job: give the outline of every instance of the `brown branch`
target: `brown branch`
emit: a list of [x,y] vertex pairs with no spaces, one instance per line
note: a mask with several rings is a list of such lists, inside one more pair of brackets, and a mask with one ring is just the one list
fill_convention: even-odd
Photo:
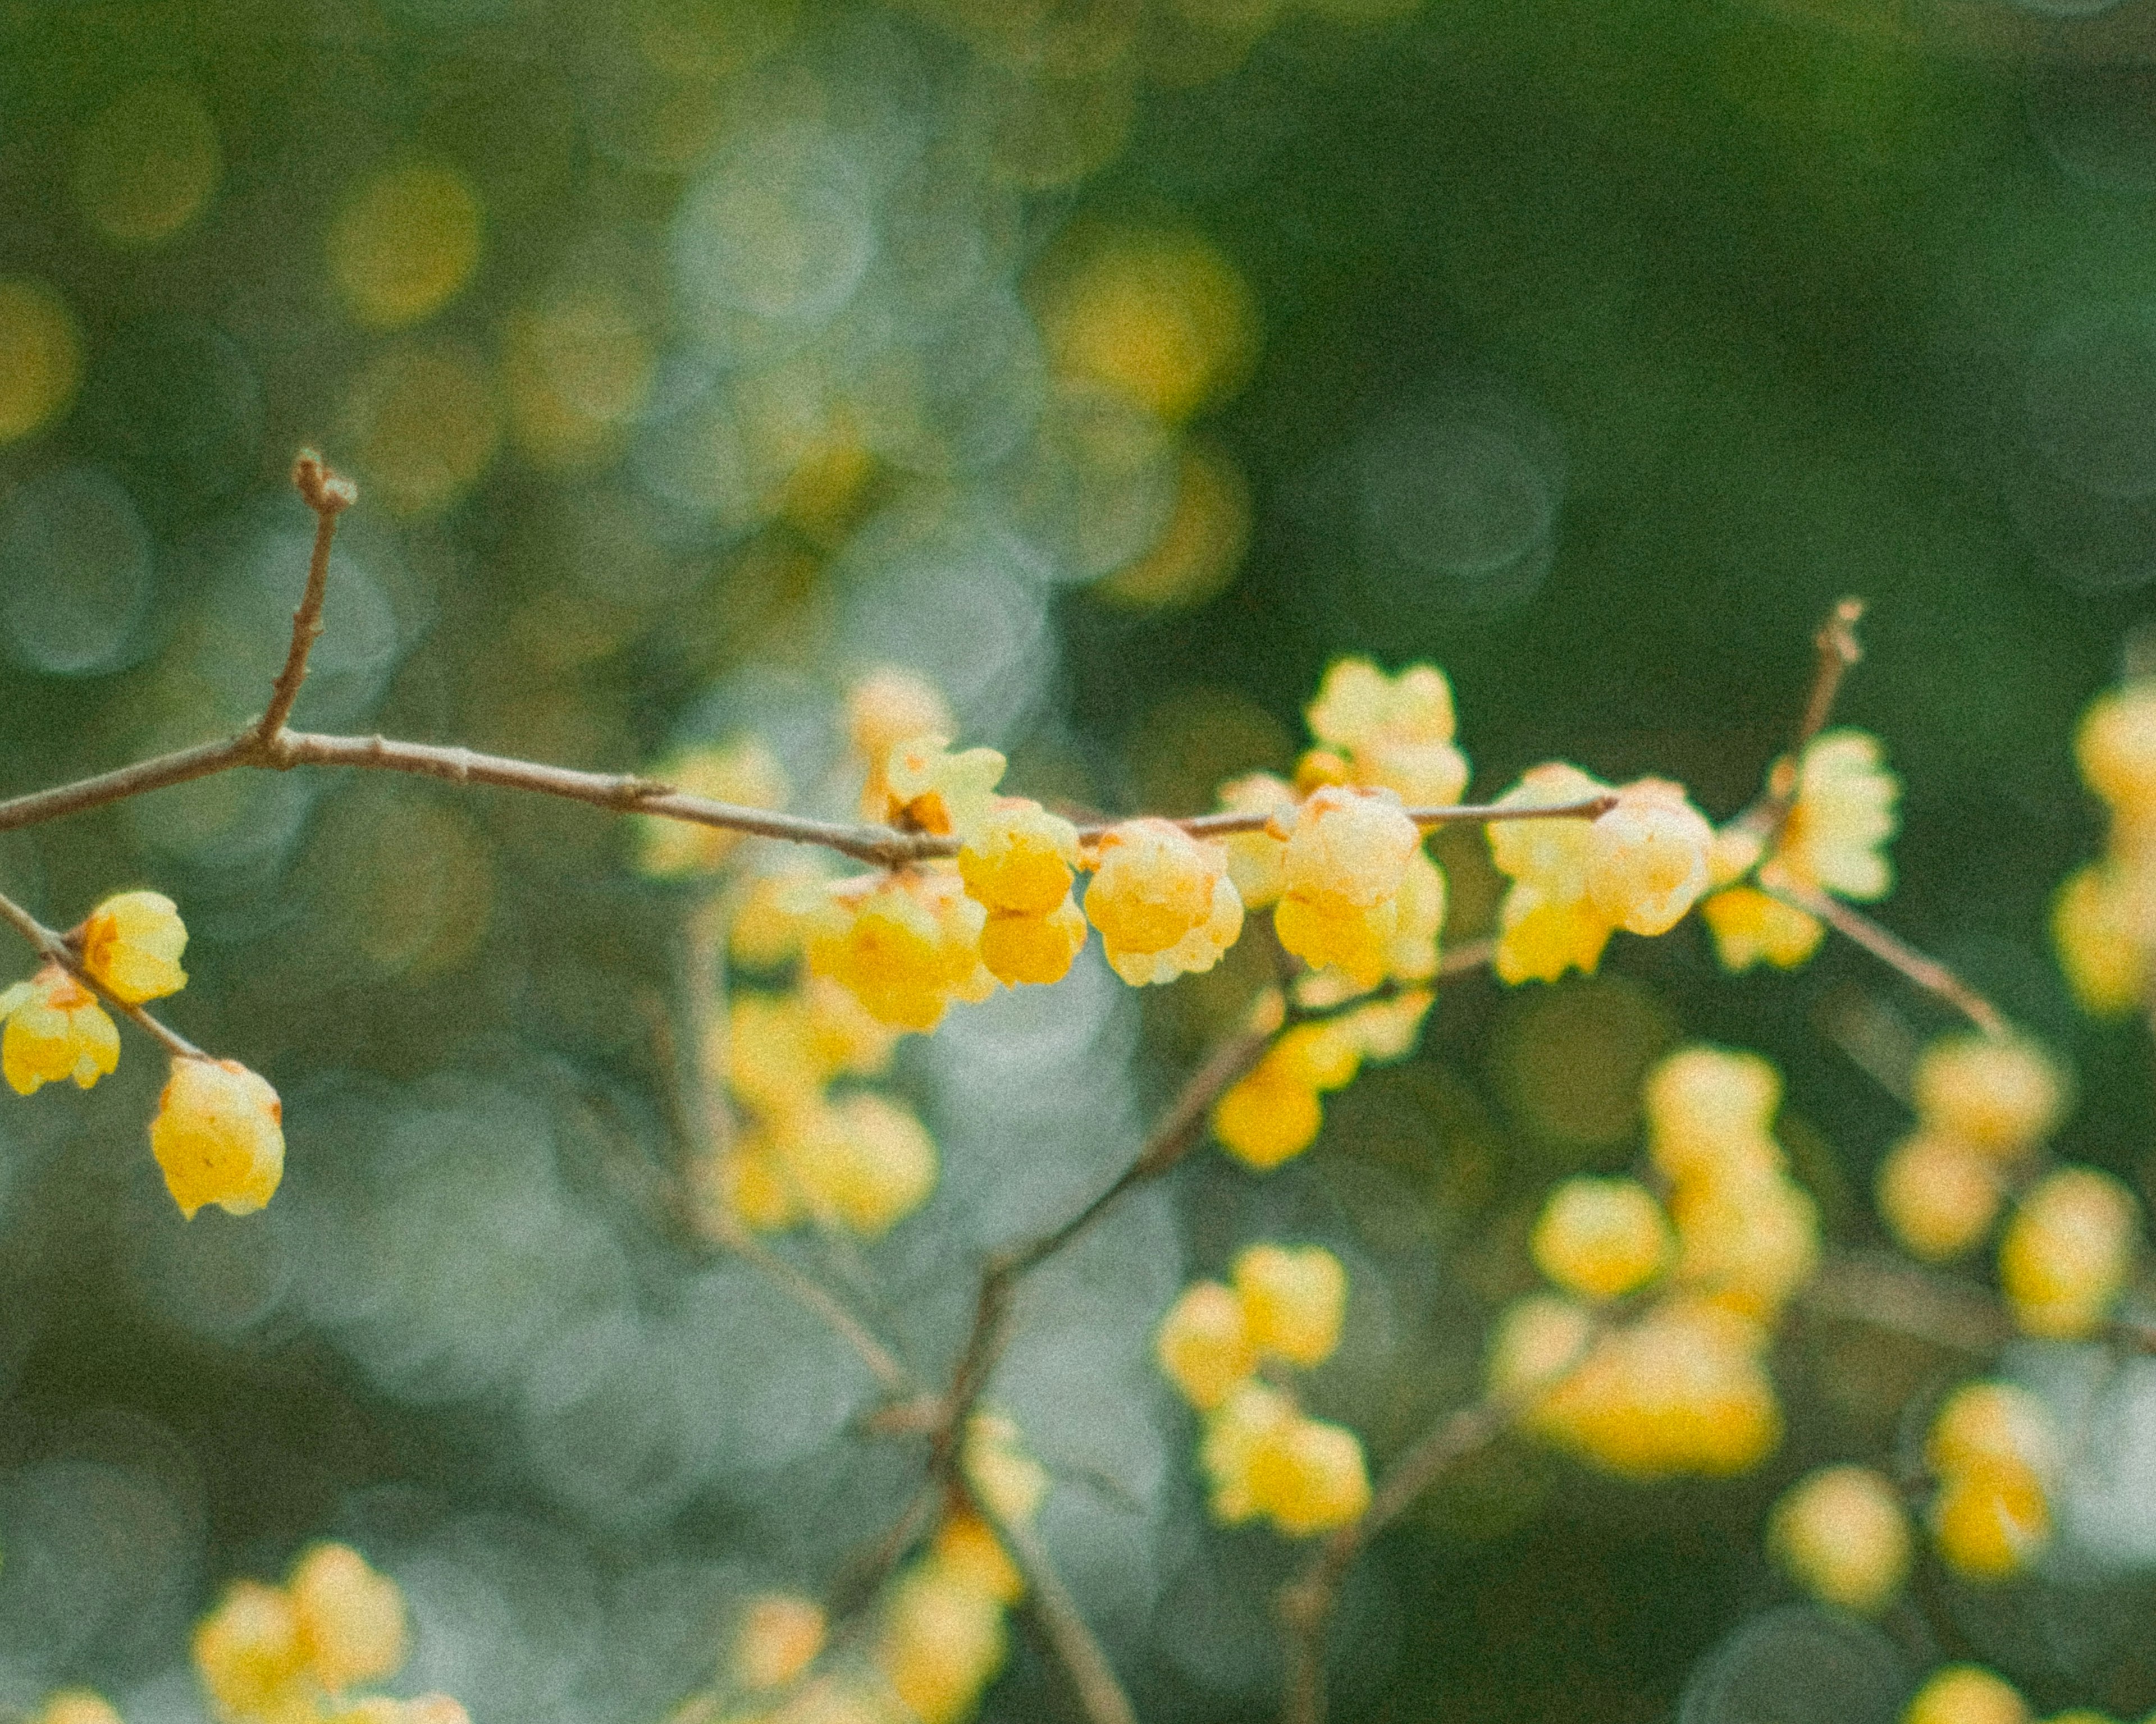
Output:
[[1810,742],[1827,726],[1845,675],[1863,656],[1855,629],[1866,609],[1864,601],[1848,597],[1838,601],[1815,637],[1818,666],[1790,751],[1777,760],[1768,772],[1767,789],[1758,803],[1741,817],[1742,823],[1770,844],[1787,823],[1798,796],[1801,757]]
[[1815,916],[1961,1013],[1986,1035],[2002,1039],[2010,1034],[2007,1019],[1991,1003],[1943,963],[1915,949],[1885,927],[1833,895],[1778,872],[1760,878],[1760,889],[1784,903]]
[[[1944,1351],[1986,1358],[2020,1334],[2010,1311],[1996,1296],[1976,1284],[1924,1270],[1886,1252],[1849,1252],[1832,1258],[1796,1296],[1799,1306],[1817,1315],[1906,1337]],[[2156,1326],[2119,1317],[2103,1324],[2096,1335],[2119,1350],[2138,1353],[2156,1352]]]
[[79,955],[63,934],[49,928],[8,896],[0,894],[0,919],[7,921],[38,952],[95,993],[104,1003],[149,1034],[176,1058],[208,1060],[212,1056],[137,1005],[121,1000],[84,967]]
[[351,480],[331,473],[317,452],[307,449],[296,458],[291,480],[317,521],[305,587],[294,615],[292,636],[285,662],[273,685],[270,700],[253,732],[266,755],[277,755],[288,719],[305,680],[311,648],[321,634],[330,562],[338,516],[357,500],[357,490]]
[[965,1482],[967,1498],[1002,1541],[1027,1585],[1026,1600],[1070,1682],[1089,1724],[1137,1724],[1137,1714],[1101,1645],[1087,1624],[1074,1596],[1055,1568],[1039,1536],[1029,1523],[998,1516],[984,1496]]
[[[1462,804],[1414,808],[1404,812],[1420,828],[1433,829],[1451,824],[1492,823],[1533,818],[1595,818],[1615,808],[1618,799],[1614,794],[1602,794],[1574,801],[1540,806],[1524,803]],[[1195,837],[1206,838],[1265,831],[1278,816],[1275,811],[1237,811],[1171,818],[1169,822]],[[1113,830],[1120,822],[1099,821],[1078,827],[1081,842],[1093,843]]]
[[1322,1724],[1327,1710],[1323,1674],[1326,1637],[1341,1583],[1364,1548],[1450,1468],[1486,1448],[1508,1426],[1517,1408],[1507,1398],[1487,1397],[1448,1414],[1396,1458],[1380,1479],[1368,1506],[1358,1519],[1335,1530],[1321,1542],[1300,1575],[1282,1588],[1277,1603],[1286,1633],[1282,1724]]

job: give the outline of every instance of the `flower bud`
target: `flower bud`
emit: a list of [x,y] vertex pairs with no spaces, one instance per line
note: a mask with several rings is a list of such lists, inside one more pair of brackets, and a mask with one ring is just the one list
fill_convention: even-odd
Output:
[[268,1082],[236,1061],[177,1058],[149,1130],[151,1148],[176,1203],[188,1219],[205,1203],[213,1203],[236,1215],[252,1213],[265,1206],[281,1180],[285,1152],[280,1099]]
[[184,987],[187,978],[178,962],[189,936],[172,900],[159,892],[139,890],[119,895],[98,905],[79,931],[83,968],[114,997],[126,1004],[139,1004],[173,993]]

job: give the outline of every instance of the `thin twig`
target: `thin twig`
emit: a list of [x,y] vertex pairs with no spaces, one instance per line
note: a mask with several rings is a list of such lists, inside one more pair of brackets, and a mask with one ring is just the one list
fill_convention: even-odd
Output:
[[983,1496],[968,1485],[966,1491],[973,1506],[998,1533],[1027,1585],[1026,1600],[1069,1679],[1089,1724],[1137,1724],[1137,1714],[1101,1644],[1084,1619],[1074,1596],[1054,1567],[1040,1537],[1029,1523],[998,1517]]
[[1913,948],[1879,923],[1829,894],[1778,872],[1762,875],[1758,885],[1768,895],[1822,921],[1958,1011],[1989,1037],[2005,1038],[2011,1033],[2004,1014],[1944,964]]
[[1789,752],[1779,757],[1770,769],[1765,793],[1739,820],[1770,844],[1789,820],[1799,793],[1801,759],[1806,747],[1827,726],[1845,675],[1861,659],[1862,650],[1855,629],[1866,611],[1865,602],[1854,597],[1838,601],[1814,639],[1818,658],[1814,680]]
[[1286,1632],[1282,1724],[1323,1724],[1327,1709],[1324,1676],[1325,1639],[1340,1586],[1354,1562],[1372,1539],[1399,1517],[1446,1470],[1486,1447],[1508,1426],[1517,1408],[1509,1398],[1489,1396],[1446,1415],[1400,1455],[1383,1473],[1363,1516],[1326,1537],[1298,1577],[1281,1589],[1278,1609]]
[[347,479],[331,474],[317,452],[307,449],[296,458],[291,480],[317,521],[305,587],[294,614],[292,635],[286,659],[274,684],[270,703],[255,728],[255,735],[265,752],[275,756],[305,676],[311,648],[321,634],[331,557],[338,516],[357,500],[357,487]]
[[47,926],[12,900],[0,894],[0,919],[7,921],[38,952],[95,993],[101,1001],[149,1034],[175,1057],[208,1060],[209,1054],[151,1015],[140,1005],[121,1000],[83,965],[80,957],[64,935]]

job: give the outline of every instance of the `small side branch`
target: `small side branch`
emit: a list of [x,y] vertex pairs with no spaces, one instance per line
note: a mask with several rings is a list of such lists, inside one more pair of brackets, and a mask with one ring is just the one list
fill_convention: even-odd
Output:
[[321,633],[330,563],[338,516],[357,500],[357,489],[350,480],[331,473],[317,452],[307,449],[296,458],[291,479],[295,488],[317,521],[305,588],[294,615],[292,636],[285,661],[273,685],[270,704],[254,729],[256,741],[271,764],[276,764],[285,727],[305,680],[312,646]]
[[1796,800],[1799,782],[1799,762],[1805,748],[1827,726],[1847,672],[1862,659],[1862,649],[1856,631],[1866,608],[1861,598],[1845,598],[1836,603],[1814,639],[1818,659],[1814,679],[1790,749],[1770,768],[1766,792],[1742,818],[1742,824],[1770,844],[1787,823]]
[[988,1520],[1006,1547],[1027,1586],[1026,1606],[1033,1612],[1077,1696],[1088,1724],[1137,1724],[1137,1714],[1101,1645],[1085,1620],[1076,1602],[1050,1561],[1042,1542],[1032,1526],[998,1517],[980,1495],[968,1487],[968,1496],[977,1512]]
[[1985,1035],[2002,1039],[2010,1033],[2004,1014],[1944,964],[1918,951],[1875,921],[1827,893],[1779,874],[1760,880],[1761,888],[1771,895],[1820,920],[1961,1013]]

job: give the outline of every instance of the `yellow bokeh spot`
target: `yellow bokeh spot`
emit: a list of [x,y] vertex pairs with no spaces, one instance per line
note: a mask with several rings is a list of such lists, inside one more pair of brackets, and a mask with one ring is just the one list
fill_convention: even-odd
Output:
[[1164,532],[1148,552],[1096,584],[1091,590],[1100,598],[1136,608],[1195,608],[1214,598],[1232,582],[1249,544],[1251,521],[1249,485],[1234,459],[1215,447],[1194,442],[1183,452],[1175,506]]
[[329,231],[328,259],[332,283],[354,316],[363,326],[381,330],[406,326],[433,316],[468,283],[480,258],[483,213],[477,197],[462,175],[440,165],[417,164],[379,172],[362,184],[340,210]]
[[449,347],[405,348],[379,354],[355,377],[346,393],[344,444],[372,500],[401,516],[426,515],[444,507],[476,481],[493,459],[501,434],[501,413],[494,378],[480,360],[464,350]]
[[536,465],[558,469],[593,464],[613,453],[622,426],[644,404],[655,369],[652,346],[632,312],[619,298],[599,289],[512,315],[505,331],[504,377],[514,434],[520,450]]
[[1257,314],[1246,284],[1218,249],[1194,232],[1129,231],[1104,235],[1044,288],[1040,314],[1051,361],[1060,373],[1106,383],[1170,421],[1179,421],[1234,390],[1245,378],[1258,344]]
[[85,218],[106,238],[118,244],[142,247],[157,243],[186,226],[207,206],[217,187],[222,167],[218,132],[198,93],[183,85],[158,79],[123,91],[89,123],[79,137],[74,164],[74,188]]
[[71,400],[81,376],[81,349],[77,325],[65,303],[54,290],[42,283],[18,279],[0,279],[0,444],[21,439],[40,428]]

